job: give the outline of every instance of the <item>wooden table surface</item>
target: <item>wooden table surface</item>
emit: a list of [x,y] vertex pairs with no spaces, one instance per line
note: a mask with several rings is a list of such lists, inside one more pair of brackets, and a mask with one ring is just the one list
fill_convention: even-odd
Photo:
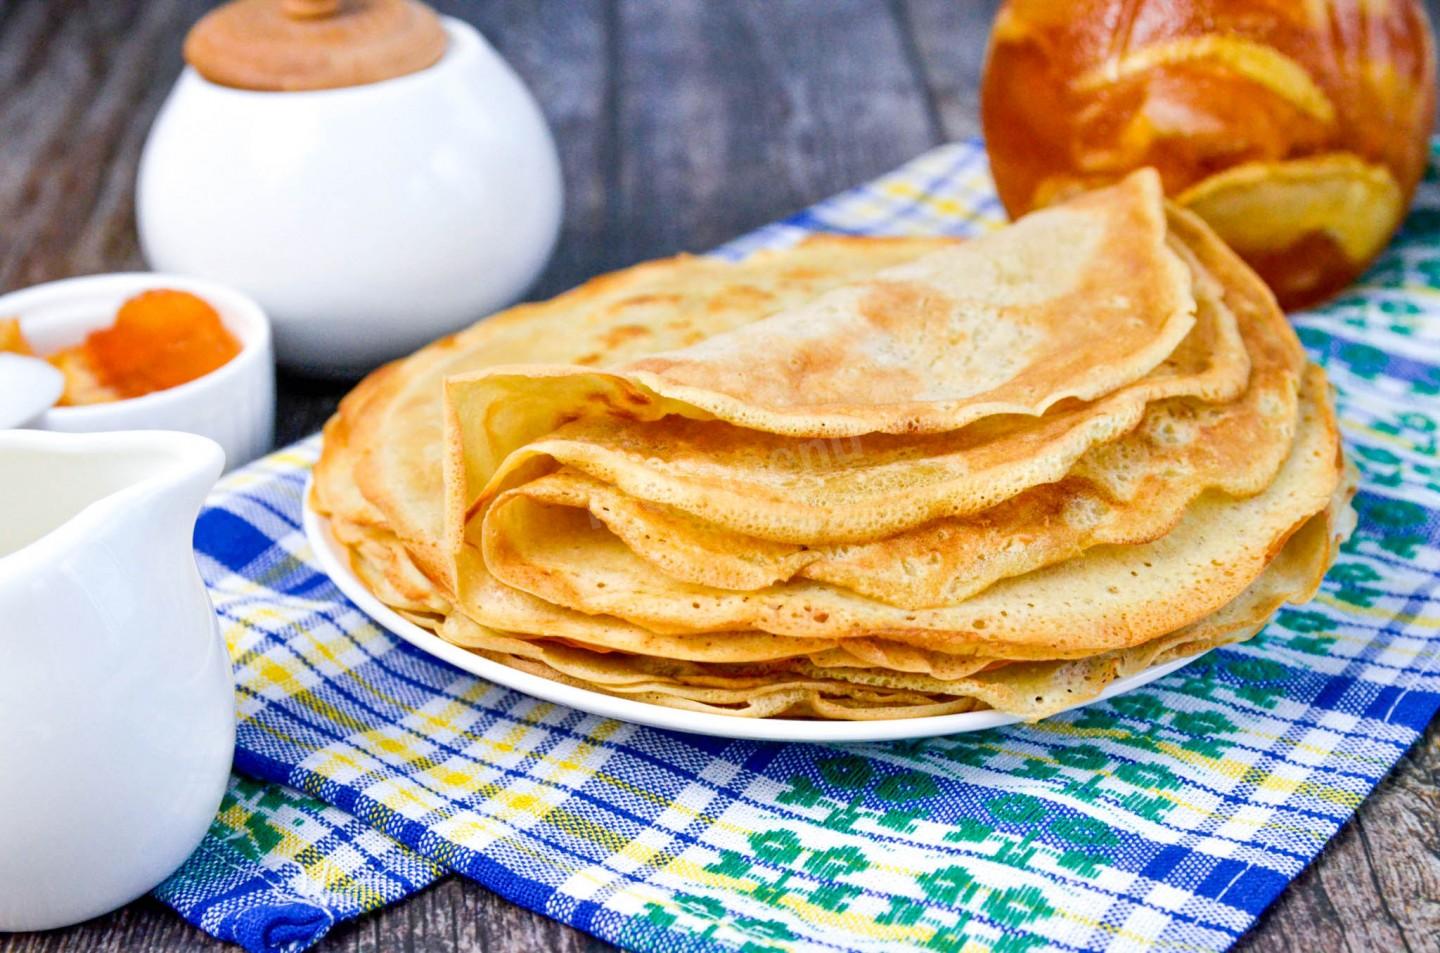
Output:
[[[567,187],[566,225],[558,251],[532,294],[547,297],[599,272],[682,250],[700,251],[893,167],[939,142],[976,133],[978,76],[994,0],[614,0],[452,0],[436,6],[475,23],[534,89],[561,147]],[[182,34],[210,4],[196,0],[0,0],[0,291],[83,273],[143,268],[132,219],[135,165],[148,127],[178,71]],[[1440,951],[1440,747],[1434,727],[1239,946],[1249,953],[1385,950]],[[333,951],[573,951],[609,948],[601,942],[505,902],[471,881],[451,877],[408,901],[335,930],[318,948]],[[164,951],[225,949],[152,900],[145,900],[70,930],[0,936],[0,953],[55,951]],[[284,443],[318,429],[349,385],[281,374],[278,437]]]

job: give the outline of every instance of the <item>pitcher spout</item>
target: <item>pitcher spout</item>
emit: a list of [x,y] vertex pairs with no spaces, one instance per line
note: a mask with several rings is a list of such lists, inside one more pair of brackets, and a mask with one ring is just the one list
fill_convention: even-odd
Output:
[[72,434],[13,430],[0,432],[0,575],[28,548],[43,545],[47,550],[86,540],[92,545],[125,527],[146,524],[155,529],[191,523],[224,465],[223,450],[210,439],[178,432],[142,431],[95,434]]

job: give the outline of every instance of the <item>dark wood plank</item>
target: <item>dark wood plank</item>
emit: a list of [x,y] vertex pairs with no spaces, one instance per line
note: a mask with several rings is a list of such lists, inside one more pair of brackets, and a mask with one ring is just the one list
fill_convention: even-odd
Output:
[[979,111],[979,83],[990,25],[1001,0],[971,0],[957,3],[952,0],[896,0],[896,15],[904,25],[917,69],[926,83],[928,96],[944,138],[952,140],[980,134]]
[[195,3],[97,3],[16,3],[7,8],[0,47],[0,170],[0,206],[6,213],[0,233],[0,287],[11,288],[87,272],[143,267],[134,233],[132,196],[135,167],[144,134],[181,64],[175,39],[204,7]]
[[4,953],[118,953],[158,953],[162,951],[196,951],[200,953],[234,953],[236,947],[215,940],[192,927],[159,902],[146,898],[131,904],[113,913],[67,929],[25,934],[0,934],[0,950]]
[[1411,750],[1316,861],[1286,891],[1236,949],[1242,953],[1314,953],[1318,950],[1357,951],[1379,950],[1424,953],[1440,952],[1440,724],[1432,724],[1422,740]]
[[417,953],[442,953],[446,951],[485,951],[489,953],[551,953],[596,953],[613,947],[558,922],[520,909],[472,882],[459,878],[448,878],[401,905],[337,928],[317,949],[331,953],[390,953],[397,950],[411,950]]
[[621,42],[616,50],[618,167],[615,171],[612,246],[603,253],[610,267],[681,250],[701,251],[892,167],[937,142],[925,114],[923,91],[903,54],[901,37],[887,7],[872,0],[835,0],[818,7],[802,0],[712,3],[701,0],[643,0],[618,7]]

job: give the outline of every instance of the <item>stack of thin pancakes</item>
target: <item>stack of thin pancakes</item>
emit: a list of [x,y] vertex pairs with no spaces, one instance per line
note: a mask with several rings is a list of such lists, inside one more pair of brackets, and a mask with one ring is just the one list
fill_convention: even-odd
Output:
[[375,373],[347,398],[328,428],[313,495],[359,575],[383,601],[447,639],[504,664],[564,682],[656,704],[753,717],[900,718],[993,708],[1035,719],[1092,698],[1117,677],[1253,635],[1283,603],[1310,599],[1350,524],[1348,477],[1324,373],[1310,364],[1264,284],[1197,219],[1164,203],[1157,177],[1147,171],[969,242],[824,238],[736,263],[687,258],[652,263],[602,278],[549,302],[516,308]]

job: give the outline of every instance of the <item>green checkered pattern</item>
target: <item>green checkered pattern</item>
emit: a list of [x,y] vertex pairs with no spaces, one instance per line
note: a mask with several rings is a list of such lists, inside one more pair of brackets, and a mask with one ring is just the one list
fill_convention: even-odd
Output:
[[[317,444],[301,444],[228,478],[197,525],[197,550],[235,657],[239,689],[238,768],[243,774],[205,846],[159,894],[200,927],[256,950],[300,949],[340,920],[419,889],[443,870],[470,877],[513,901],[629,949],[783,951],[928,949],[1004,953],[1032,950],[1220,950],[1229,946],[1316,854],[1414,740],[1440,704],[1436,594],[1440,536],[1436,398],[1440,384],[1440,188],[1431,176],[1403,232],[1368,276],[1336,302],[1296,318],[1305,345],[1331,372],[1349,452],[1363,471],[1358,528],[1314,604],[1285,611],[1252,642],[1216,651],[1141,690],[1042,722],[914,742],[832,747],[719,740],[621,724],[510,692],[449,667],[384,632],[346,601],[316,567],[299,526],[302,487]],[[1001,221],[978,141],[948,145],[877,181],[838,196],[718,250],[732,257],[822,231],[874,234],[978,234]]]

